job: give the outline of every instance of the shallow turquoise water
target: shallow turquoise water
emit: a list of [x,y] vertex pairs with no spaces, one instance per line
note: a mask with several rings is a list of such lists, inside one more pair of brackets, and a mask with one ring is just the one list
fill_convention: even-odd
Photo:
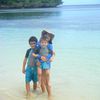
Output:
[[[27,48],[29,48],[28,43],[28,38],[33,35],[37,36],[38,40],[40,38],[40,34],[43,29],[47,29],[49,31],[54,33],[55,34],[55,38],[53,42],[54,47],[56,54],[55,60],[52,64],[51,75],[51,77],[53,100],[59,100],[64,99],[73,100],[99,100],[100,98],[100,92],[99,94],[100,86],[100,32],[100,8],[98,7],[89,7],[91,8],[85,7],[73,7],[65,8],[67,7],[61,7],[63,8],[58,8],[36,9],[29,9],[23,10],[25,9],[17,10],[1,10],[0,13],[0,82],[0,99],[5,100],[17,100],[17,99],[21,100],[25,100],[27,99],[25,94],[24,81],[24,76],[21,72],[22,62]],[[33,94],[35,95],[30,99],[39,100],[46,100],[47,98],[46,94],[42,95],[38,95],[39,90],[38,92]]]

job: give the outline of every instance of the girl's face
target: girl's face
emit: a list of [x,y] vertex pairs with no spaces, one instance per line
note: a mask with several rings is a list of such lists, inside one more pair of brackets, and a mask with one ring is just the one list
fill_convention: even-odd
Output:
[[46,37],[48,40],[49,42],[51,38],[50,35],[50,34],[45,34],[41,37]]
[[46,47],[48,44],[49,43],[45,40],[41,40],[40,44],[41,44],[42,47]]

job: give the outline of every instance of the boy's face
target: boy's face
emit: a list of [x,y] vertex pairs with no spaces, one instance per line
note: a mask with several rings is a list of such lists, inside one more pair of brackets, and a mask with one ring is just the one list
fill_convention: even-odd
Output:
[[41,40],[40,44],[41,44],[42,47],[46,47],[48,44],[49,43],[45,40]]
[[34,41],[32,41],[29,43],[31,48],[34,48],[36,46],[36,42]]

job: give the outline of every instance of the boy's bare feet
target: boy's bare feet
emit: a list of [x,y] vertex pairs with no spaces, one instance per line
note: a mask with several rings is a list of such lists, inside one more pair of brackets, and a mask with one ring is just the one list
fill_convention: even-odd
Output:
[[33,96],[33,93],[29,92],[27,92],[27,96],[29,97]]

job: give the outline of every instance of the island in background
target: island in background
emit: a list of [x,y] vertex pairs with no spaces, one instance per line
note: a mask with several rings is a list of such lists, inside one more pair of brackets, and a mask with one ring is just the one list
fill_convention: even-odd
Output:
[[4,9],[8,8],[6,9],[11,8],[43,8],[52,7],[56,7],[61,4],[62,4],[62,0],[0,0],[0,9]]

